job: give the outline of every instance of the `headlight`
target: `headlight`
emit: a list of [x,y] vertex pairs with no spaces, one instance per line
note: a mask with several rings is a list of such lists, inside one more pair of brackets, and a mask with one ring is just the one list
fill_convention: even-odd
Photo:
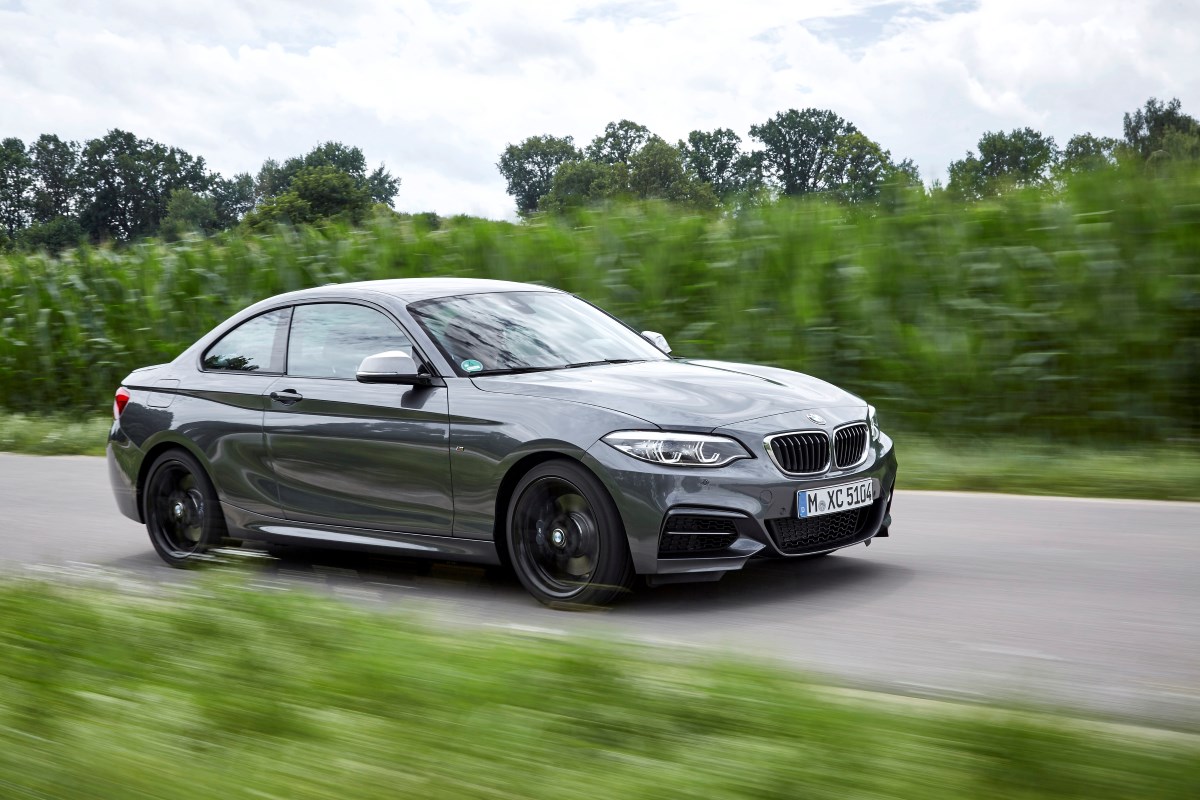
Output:
[[868,421],[872,441],[878,440],[880,435],[880,430],[876,408],[872,405],[868,405]]
[[665,431],[619,431],[603,437],[604,442],[630,456],[650,463],[679,466],[697,466],[718,467],[739,459],[751,457],[745,448],[734,439],[718,436]]

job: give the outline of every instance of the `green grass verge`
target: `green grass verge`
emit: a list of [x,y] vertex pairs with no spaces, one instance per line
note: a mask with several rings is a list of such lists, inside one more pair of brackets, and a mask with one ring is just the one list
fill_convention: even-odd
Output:
[[291,798],[847,798],[1193,798],[1200,781],[1200,745],[1193,736],[1156,736],[1025,713],[955,707],[954,711],[833,696],[779,669],[703,655],[561,637],[424,630],[405,617],[368,611],[299,592],[253,592],[218,578],[160,597],[9,581],[0,588],[0,794],[7,797],[140,798],[286,797]]
[[92,418],[63,415],[40,416],[0,413],[0,451],[40,455],[103,455],[111,422],[110,418]]
[[1007,439],[992,440],[956,438],[942,440],[901,434],[896,437],[900,466],[898,486],[903,489],[951,490],[1109,498],[1129,498],[1200,501],[1200,454],[1194,445],[1129,447],[1070,444],[1052,445]]
[[[897,433],[901,488],[1094,497],[1200,501],[1200,456],[1194,447],[1180,446],[1105,447],[1073,445],[1050,445],[1002,438],[997,440],[940,439]],[[60,416],[44,417],[0,414],[0,451],[47,455],[102,455],[110,423],[107,419],[77,419]]]

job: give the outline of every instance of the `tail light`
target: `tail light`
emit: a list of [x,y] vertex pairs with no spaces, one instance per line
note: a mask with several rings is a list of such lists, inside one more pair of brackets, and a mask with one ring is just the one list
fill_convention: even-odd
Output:
[[131,397],[130,392],[123,386],[118,388],[115,394],[113,409],[114,419],[119,419]]

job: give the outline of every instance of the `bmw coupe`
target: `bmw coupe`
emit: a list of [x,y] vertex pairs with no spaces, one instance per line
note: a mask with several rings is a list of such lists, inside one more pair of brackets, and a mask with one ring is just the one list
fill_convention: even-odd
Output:
[[609,604],[641,575],[649,584],[716,579],[758,557],[807,558],[887,535],[897,466],[891,439],[880,430],[874,407],[825,381],[780,368],[673,357],[662,335],[636,331],[577,296],[541,286],[471,279],[401,279],[319,287],[272,297],[235,314],[170,363],[134,370],[116,392],[107,453],[111,483],[120,511],[146,525],[152,545],[166,563],[183,567],[217,547],[253,542],[357,549],[511,566],[524,587],[542,603],[567,606]]

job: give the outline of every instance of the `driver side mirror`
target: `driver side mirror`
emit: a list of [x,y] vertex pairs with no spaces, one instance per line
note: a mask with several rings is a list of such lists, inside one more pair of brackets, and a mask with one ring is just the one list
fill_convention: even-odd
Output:
[[380,353],[368,356],[362,361],[357,371],[356,378],[358,382],[372,384],[394,384],[420,386],[429,386],[432,382],[430,375],[419,374],[415,360],[405,352],[396,350]]
[[652,331],[643,331],[640,335],[662,352],[669,355],[672,350],[665,337],[660,333]]

